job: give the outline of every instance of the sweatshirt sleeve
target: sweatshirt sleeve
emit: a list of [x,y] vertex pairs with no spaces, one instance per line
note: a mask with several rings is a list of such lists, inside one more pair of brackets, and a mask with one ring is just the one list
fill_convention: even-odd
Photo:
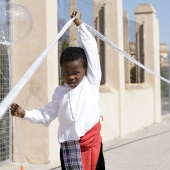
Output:
[[87,69],[87,73],[86,75],[90,83],[94,85],[100,85],[101,77],[101,71],[99,57],[98,52],[97,45],[96,41],[89,31],[87,29],[83,23],[79,26],[78,25],[78,30],[80,38],[80,40],[82,44],[83,48],[85,51],[87,59],[88,64]]
[[31,123],[38,124],[43,124],[45,126],[49,126],[49,125],[52,121],[53,120],[58,117],[59,104],[58,104],[57,100],[57,96],[55,92],[54,93],[52,97],[52,101],[46,104],[46,106],[42,109],[34,109],[30,111],[26,110],[25,113],[25,115],[23,119],[26,120],[30,121]]

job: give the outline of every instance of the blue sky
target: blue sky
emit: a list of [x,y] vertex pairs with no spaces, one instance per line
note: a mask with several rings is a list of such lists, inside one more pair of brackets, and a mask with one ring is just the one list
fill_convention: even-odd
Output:
[[123,6],[123,10],[127,10],[129,12],[129,16],[131,20],[134,20],[134,11],[137,5],[140,4],[144,3],[148,3],[152,4],[152,5],[155,9],[157,13],[158,14],[156,14],[159,21],[160,38],[160,42],[163,43],[167,43],[170,50],[170,0],[122,0]]

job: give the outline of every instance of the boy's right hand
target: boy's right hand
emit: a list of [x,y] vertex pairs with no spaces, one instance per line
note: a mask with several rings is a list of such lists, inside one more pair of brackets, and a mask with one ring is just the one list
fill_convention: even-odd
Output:
[[23,118],[25,115],[25,110],[22,109],[18,104],[14,103],[12,103],[10,108],[11,112],[11,115],[14,116],[21,118]]

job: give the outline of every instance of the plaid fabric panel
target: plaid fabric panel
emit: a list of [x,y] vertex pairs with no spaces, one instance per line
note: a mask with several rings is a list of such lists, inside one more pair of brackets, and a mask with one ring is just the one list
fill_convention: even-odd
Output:
[[63,153],[63,157],[65,168],[67,170],[82,170],[82,165],[81,152],[80,145],[78,141],[68,141],[61,143],[61,148]]

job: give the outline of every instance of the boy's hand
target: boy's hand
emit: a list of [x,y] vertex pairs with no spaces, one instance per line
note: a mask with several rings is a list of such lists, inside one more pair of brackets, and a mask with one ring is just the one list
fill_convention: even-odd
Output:
[[14,103],[13,103],[10,108],[11,112],[11,115],[14,116],[21,118],[23,118],[25,116],[25,112],[18,104]]
[[82,24],[82,22],[80,18],[81,18],[81,16],[80,12],[75,10],[76,11],[73,11],[70,17],[73,18],[75,17],[74,22],[76,26],[78,26]]

